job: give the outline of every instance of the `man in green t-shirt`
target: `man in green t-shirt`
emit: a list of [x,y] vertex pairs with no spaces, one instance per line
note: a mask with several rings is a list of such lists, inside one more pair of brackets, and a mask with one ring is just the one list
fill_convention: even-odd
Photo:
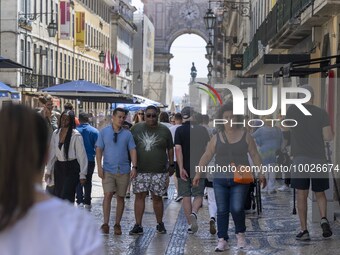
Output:
[[148,192],[152,191],[153,206],[157,222],[158,223],[157,228],[158,233],[167,233],[162,220],[163,216],[163,204],[162,195],[166,194],[167,186],[167,180],[174,172],[174,164],[173,157],[174,153],[173,148],[173,142],[171,133],[167,127],[158,123],[158,119],[157,108],[154,106],[148,106],[145,111],[145,122],[138,123],[132,127],[131,131],[135,140],[137,153],[137,175],[133,182],[133,191],[135,194],[135,215],[136,223],[130,233],[130,235],[143,234],[142,221],[145,205],[145,199]]

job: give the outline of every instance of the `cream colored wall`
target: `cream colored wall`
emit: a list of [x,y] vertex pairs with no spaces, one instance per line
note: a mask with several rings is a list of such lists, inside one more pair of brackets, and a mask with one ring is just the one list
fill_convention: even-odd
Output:
[[[110,48],[109,41],[110,29],[110,25],[97,15],[93,13],[76,1],[73,9],[73,11],[71,7],[71,12],[75,15],[76,12],[85,12],[85,23],[104,34],[106,42],[103,42],[103,46],[99,45],[92,45],[92,43],[88,43],[88,47],[83,47],[75,46],[75,38],[71,38],[68,40],[61,40],[59,35],[56,37],[57,45],[59,45],[58,54],[58,70],[60,67],[60,53],[63,53],[62,76],[60,76],[60,70],[58,73],[58,78],[67,79],[84,79],[99,83],[105,85],[110,85],[110,76],[109,72],[104,70],[104,64],[99,62],[99,58],[98,56],[101,50],[105,52]],[[73,68],[73,77],[68,76],[68,62],[66,66],[67,70],[65,70],[64,59],[64,54],[68,55],[67,56],[67,63],[68,61],[68,57],[74,58],[74,65],[70,68]],[[83,78],[82,71],[82,66],[79,67],[78,77],[75,77],[76,73],[76,58],[79,66],[80,61],[84,62],[85,67],[85,73]],[[85,25],[85,38],[87,35],[88,31],[86,31],[87,27]],[[92,65],[92,73],[90,68],[86,68],[88,65]],[[102,30],[100,27],[100,22],[102,23]],[[75,26],[70,30],[74,29],[75,31]],[[72,70],[70,75],[72,76]],[[93,75],[95,73],[98,75]],[[98,69],[99,75],[97,72]]]

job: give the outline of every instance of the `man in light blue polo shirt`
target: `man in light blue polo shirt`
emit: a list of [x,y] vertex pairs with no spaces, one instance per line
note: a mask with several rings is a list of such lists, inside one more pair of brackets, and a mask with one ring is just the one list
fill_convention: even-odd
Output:
[[136,177],[137,161],[136,146],[132,135],[129,130],[122,128],[125,118],[126,113],[124,109],[120,108],[116,108],[113,112],[112,121],[112,125],[106,127],[101,130],[96,145],[96,157],[98,168],[98,175],[102,180],[102,184],[104,192],[103,208],[104,222],[101,229],[104,234],[109,234],[109,221],[112,197],[116,193],[117,204],[116,211],[116,219],[114,227],[114,235],[122,235],[120,223],[123,213],[125,204],[124,200],[130,179]]

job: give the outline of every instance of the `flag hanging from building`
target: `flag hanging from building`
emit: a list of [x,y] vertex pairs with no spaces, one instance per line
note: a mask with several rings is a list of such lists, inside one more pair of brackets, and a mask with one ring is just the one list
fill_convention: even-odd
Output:
[[110,71],[111,74],[115,74],[116,72],[116,68],[115,55],[113,54],[111,55],[112,69]]
[[61,0],[60,3],[60,39],[70,39],[70,30],[71,24],[70,20],[71,16],[70,9],[70,2],[67,0]]
[[110,73],[111,69],[112,71],[113,65],[111,58],[110,51],[107,51],[105,56],[104,69],[109,71]]
[[115,72],[118,76],[119,74],[121,69],[120,68],[119,61],[118,63],[118,58],[116,55],[115,57],[116,71]]
[[85,45],[85,12],[76,12],[76,36],[75,45],[77,46],[84,47]]

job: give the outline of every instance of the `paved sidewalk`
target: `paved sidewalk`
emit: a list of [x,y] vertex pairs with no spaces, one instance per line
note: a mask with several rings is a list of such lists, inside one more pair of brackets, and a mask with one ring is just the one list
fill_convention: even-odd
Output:
[[[143,220],[144,234],[140,236],[129,236],[128,233],[134,224],[134,215],[133,208],[134,196],[126,200],[126,206],[121,225],[123,234],[120,236],[113,235],[113,229],[115,214],[115,202],[113,199],[110,224],[111,227],[109,236],[104,236],[107,254],[151,255],[170,254],[178,255],[183,254],[193,255],[196,254],[213,254],[217,239],[217,235],[211,235],[209,232],[209,216],[207,206],[207,200],[204,199],[204,204],[198,215],[199,229],[197,233],[193,235],[188,235],[186,231],[187,227],[186,220],[180,203],[174,202],[174,187],[171,183],[169,190],[169,199],[164,199],[164,205],[165,209],[164,218],[165,226],[167,230],[167,234],[160,234],[156,233],[156,222],[152,207],[152,200],[146,197],[146,206]],[[260,217],[255,214],[248,214],[246,220],[247,230],[246,234],[247,244],[247,250],[236,250],[236,238],[234,234],[234,227],[232,219],[229,232],[231,249],[221,254],[239,254],[284,255],[288,254],[295,255],[301,254],[305,255],[320,254],[340,254],[339,248],[340,227],[338,222],[334,222],[332,226],[334,235],[331,239],[323,240],[319,224],[315,224],[309,223],[308,227],[312,240],[308,242],[299,242],[295,240],[295,236],[299,230],[298,215],[292,215],[292,192],[280,192],[273,195],[263,195],[263,213]],[[102,209],[101,205],[103,196],[100,180],[95,172],[93,178],[93,205],[91,212],[95,217],[99,228],[102,223]]]

